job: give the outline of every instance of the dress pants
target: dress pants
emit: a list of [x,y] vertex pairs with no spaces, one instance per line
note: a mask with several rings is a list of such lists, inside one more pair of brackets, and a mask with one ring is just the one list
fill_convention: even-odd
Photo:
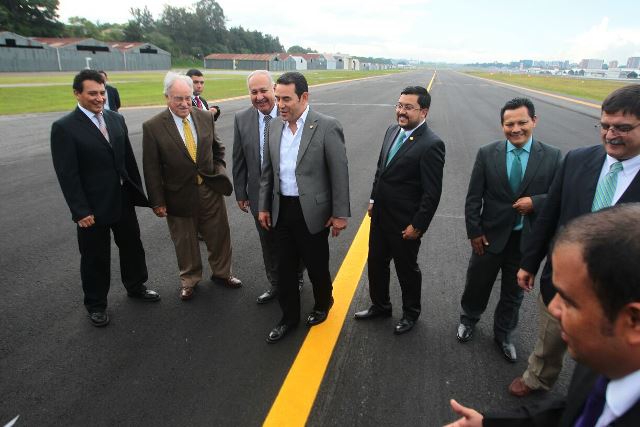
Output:
[[331,305],[332,291],[332,281],[329,270],[329,250],[328,239],[329,227],[315,234],[311,234],[306,225],[298,197],[280,196],[280,207],[278,220],[274,230],[278,252],[278,271],[279,301],[283,314],[280,324],[295,325],[300,321],[300,302],[298,284],[298,273],[300,257],[306,267],[312,284],[315,302],[314,310],[327,311]]
[[494,335],[498,340],[509,342],[511,333],[515,330],[519,317],[519,311],[525,292],[517,285],[517,273],[521,257],[520,246],[521,231],[513,231],[503,251],[498,254],[486,252],[480,256],[473,252],[469,262],[465,287],[461,300],[462,312],[460,319],[461,323],[472,326],[478,322],[481,315],[486,309],[493,286],[499,271],[502,271],[500,298],[494,313]]
[[372,303],[379,308],[386,310],[391,310],[391,305],[389,293],[390,277],[390,263],[393,259],[402,292],[403,316],[414,321],[419,317],[421,310],[421,290],[422,278],[421,271],[417,263],[417,256],[419,251],[421,240],[403,240],[401,232],[388,232],[373,224],[370,228],[368,262],[369,291]]
[[145,283],[148,278],[144,249],[140,237],[140,231],[135,209],[125,186],[122,186],[121,211],[120,219],[112,224],[95,224],[88,228],[77,227],[77,234],[79,249],[81,256],[80,268],[82,285],[84,293],[84,305],[90,313],[105,311],[110,284],[111,248],[111,232],[113,232],[115,242],[118,247],[121,273],[121,280],[128,292],[137,293],[146,290]]
[[[278,287],[278,257],[276,239],[274,230],[265,230],[260,224],[258,220],[254,217],[256,227],[259,235],[263,257],[263,260],[268,281],[272,287]],[[302,281],[305,268],[301,258],[300,260],[298,270],[298,280]]]
[[171,238],[175,248],[180,275],[181,288],[194,288],[201,279],[203,270],[198,237],[198,232],[202,236],[207,248],[209,264],[212,272],[212,276],[225,279],[231,277],[231,262],[232,254],[230,233],[225,203],[223,195],[214,191],[206,184],[198,185],[198,204],[196,212],[193,216],[188,217],[166,216]]

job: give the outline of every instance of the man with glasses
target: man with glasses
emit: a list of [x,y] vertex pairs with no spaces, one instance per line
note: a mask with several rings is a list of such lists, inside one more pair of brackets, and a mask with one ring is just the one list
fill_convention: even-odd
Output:
[[421,307],[421,272],[417,262],[420,240],[433,218],[440,200],[445,156],[445,144],[426,124],[431,98],[427,90],[419,86],[409,86],[402,91],[396,107],[397,125],[390,126],[385,134],[374,180],[368,210],[371,220],[368,261],[369,288],[372,305],[367,309],[355,313],[355,318],[360,320],[391,316],[392,308],[389,294],[390,262],[393,258],[402,291],[402,319],[395,325],[394,334],[402,334],[411,330],[420,315]]
[[[536,273],[557,230],[574,218],[609,206],[640,201],[640,177],[638,173],[640,166],[640,84],[625,86],[614,91],[604,101],[601,108],[600,135],[602,144],[569,151],[549,190],[546,204],[535,223],[531,239],[525,247],[517,276],[519,285],[526,291],[532,291]],[[566,345],[561,338],[560,325],[547,308],[556,293],[551,277],[551,267],[548,261],[540,278],[539,320],[538,338],[527,368],[522,377],[515,378],[509,387],[510,393],[518,397],[526,396],[534,390],[549,390],[557,379],[562,368]]]
[[193,88],[192,80],[187,76],[169,72],[165,78],[164,94],[169,107],[143,124],[143,170],[151,207],[158,217],[166,217],[171,237],[174,244],[180,273],[180,299],[191,300],[195,286],[202,280],[202,265],[197,234],[201,234],[207,247],[209,264],[212,272],[212,281],[231,288],[241,288],[241,281],[231,275],[231,240],[224,198],[232,193],[232,185],[226,174],[224,158],[225,149],[216,136],[213,115],[191,107],[191,96]]

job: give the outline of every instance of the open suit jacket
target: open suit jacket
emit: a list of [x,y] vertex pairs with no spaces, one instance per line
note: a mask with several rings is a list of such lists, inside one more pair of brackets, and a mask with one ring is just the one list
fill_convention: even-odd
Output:
[[191,113],[197,134],[197,143],[196,162],[193,161],[177,128],[169,108],[143,123],[143,169],[150,203],[152,207],[166,206],[168,215],[183,217],[193,216],[198,205],[197,174],[204,179],[203,185],[209,185],[214,191],[229,196],[232,191],[232,185],[226,174],[224,158],[225,149],[216,136],[213,115],[194,108]]
[[142,188],[141,178],[128,135],[128,131],[123,117],[119,114],[105,109],[103,115],[108,132],[110,142],[106,140],[98,128],[80,109],[75,110],[53,123],[51,133],[51,149],[54,166],[60,185],[74,222],[93,214],[97,225],[115,224],[120,218],[122,210],[122,199],[121,180],[126,187],[132,202],[138,206],[150,206]]
[[249,200],[250,208],[256,218],[258,214],[258,203],[260,186],[261,166],[260,152],[259,117],[258,110],[252,106],[235,114],[234,124],[233,165],[233,178],[236,200]]
[[114,87],[110,85],[105,85],[105,89],[107,93],[108,98],[109,108],[113,111],[117,112],[121,108],[121,103],[118,90]]
[[[598,375],[585,366],[577,364],[567,393],[566,398],[543,402],[533,405],[519,408],[516,412],[508,415],[486,414],[482,426],[489,427],[551,427],[555,426],[562,427],[572,427],[581,414],[589,393],[593,387]],[[637,401],[628,411],[610,425],[614,427],[635,427],[640,425],[640,401]]]
[[[295,175],[299,192],[299,199],[306,225],[311,234],[315,234],[323,230],[329,217],[350,217],[350,211],[348,166],[343,131],[339,122],[334,118],[320,114],[310,109],[305,122],[298,151]],[[277,224],[279,209],[280,181],[280,145],[284,123],[279,117],[270,122],[268,147],[265,152],[263,169],[260,182],[259,211],[270,211],[273,225]]]
[[402,145],[388,165],[386,165],[389,151],[400,131],[399,125],[392,125],[387,129],[379,158],[371,195],[374,202],[371,220],[373,224],[383,230],[399,234],[410,224],[422,231],[426,231],[435,213],[440,200],[445,156],[445,147],[443,141],[429,129],[425,122],[413,131],[411,135]]
[[[602,145],[575,149],[568,152],[548,192],[547,200],[534,225],[531,237],[525,246],[521,266],[525,270],[532,273],[536,273],[541,262],[547,254],[550,243],[558,228],[564,225],[573,218],[590,212],[595,194],[598,181],[606,155],[606,151]],[[640,172],[635,177],[616,204],[635,202],[640,202]],[[545,271],[541,279],[541,292],[544,300],[547,305],[555,294],[555,290],[551,284],[549,271]]]
[[533,222],[544,205],[549,187],[561,162],[561,153],[558,149],[533,139],[526,168],[520,187],[514,194],[510,186],[507,172],[506,151],[506,141],[502,140],[484,146],[479,149],[471,176],[465,204],[465,217],[468,237],[471,239],[485,235],[490,244],[485,248],[489,253],[500,254],[504,249],[519,215],[512,205],[517,199],[528,196],[532,198],[534,211],[523,218],[522,237],[520,243],[522,248],[524,242],[530,233]]

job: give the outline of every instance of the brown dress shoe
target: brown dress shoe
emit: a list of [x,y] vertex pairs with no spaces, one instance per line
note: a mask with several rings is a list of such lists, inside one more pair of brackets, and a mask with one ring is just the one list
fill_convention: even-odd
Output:
[[213,277],[212,275],[211,280],[215,283],[220,284],[226,287],[235,289],[240,288],[242,287],[242,283],[241,280],[233,276],[231,276],[227,278],[223,278]]
[[193,288],[189,288],[183,287],[180,291],[180,299],[183,300],[190,300],[193,296]]
[[525,384],[523,377],[516,377],[510,385],[508,389],[510,394],[517,397],[525,397],[535,390]]

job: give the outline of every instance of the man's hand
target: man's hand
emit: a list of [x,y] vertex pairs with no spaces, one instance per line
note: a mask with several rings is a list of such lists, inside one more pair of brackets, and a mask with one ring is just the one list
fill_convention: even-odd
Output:
[[237,202],[238,206],[242,211],[247,212],[248,212],[249,206],[249,201],[247,200],[240,200],[238,201]]
[[272,224],[271,223],[271,217],[270,212],[264,211],[260,211],[258,214],[258,220],[261,226],[266,230],[270,230]]
[[216,115],[218,113],[218,109],[214,106],[213,106],[209,108],[209,111],[214,115]]
[[484,255],[485,247],[485,246],[489,246],[489,243],[484,234],[480,236],[475,238],[470,239],[471,246],[474,253],[480,256]]
[[415,240],[419,238],[422,234],[421,232],[413,227],[412,224],[409,224],[402,233],[402,238],[405,240]]
[[95,224],[95,220],[94,215],[90,215],[81,219],[77,222],[78,226],[82,228],[86,228],[90,227]]
[[368,206],[367,212],[369,217],[371,217],[374,204],[373,203],[369,203]]
[[453,399],[451,399],[450,402],[451,407],[454,412],[463,417],[452,423],[445,426],[446,427],[482,427],[483,415],[476,411],[470,408],[465,407],[461,405]]
[[160,206],[153,208],[153,210],[154,214],[159,217],[167,217],[166,206]]
[[533,212],[533,202],[531,198],[532,197],[523,197],[519,199],[512,205],[513,208],[517,210],[520,215],[527,215]]
[[517,278],[518,286],[528,292],[534,289],[534,285],[535,279],[535,275],[521,268],[517,273]]
[[337,237],[340,233],[342,230],[346,229],[347,225],[347,221],[346,218],[330,217],[326,224],[325,223],[325,227],[331,227],[331,233],[333,237]]

